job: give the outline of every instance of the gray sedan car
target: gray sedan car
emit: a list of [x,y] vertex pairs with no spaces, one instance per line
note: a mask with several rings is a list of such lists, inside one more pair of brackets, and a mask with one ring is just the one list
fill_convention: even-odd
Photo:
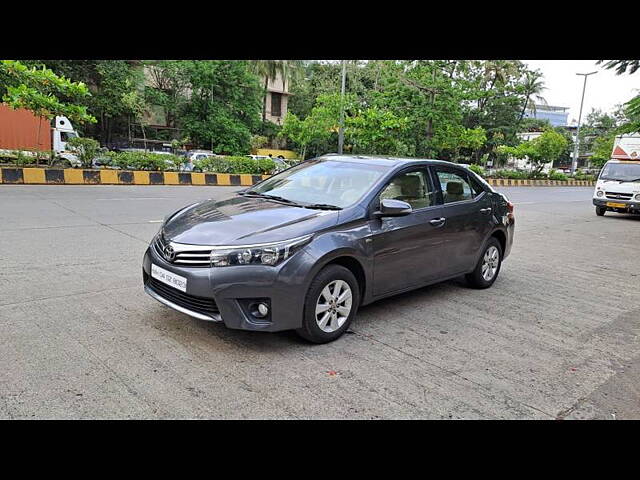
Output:
[[465,274],[471,286],[485,289],[493,284],[512,246],[514,226],[513,205],[471,170],[445,161],[364,156],[327,155],[301,163],[220,201],[209,200],[190,205],[169,216],[145,253],[143,264],[144,290],[163,304],[198,319],[221,322],[230,328],[267,331],[294,329],[308,341],[323,343],[336,339],[346,331],[362,304]]

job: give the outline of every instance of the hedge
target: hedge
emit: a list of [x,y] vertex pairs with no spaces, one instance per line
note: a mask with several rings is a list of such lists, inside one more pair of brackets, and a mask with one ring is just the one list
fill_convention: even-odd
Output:
[[229,156],[225,157],[217,156],[215,157],[210,157],[194,162],[194,168],[206,172],[226,173],[235,174],[252,174],[256,175],[271,174],[276,170],[276,163],[270,159],[261,159],[255,160],[248,157],[238,156]]

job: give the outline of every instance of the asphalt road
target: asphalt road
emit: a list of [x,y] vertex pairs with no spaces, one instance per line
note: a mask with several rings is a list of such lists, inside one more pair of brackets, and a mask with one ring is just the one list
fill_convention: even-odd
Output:
[[304,343],[292,332],[270,334],[227,330],[223,325],[199,321],[168,309],[144,294],[141,284],[141,257],[164,216],[191,201],[221,195],[234,187],[100,186],[1,186],[0,196],[0,418],[455,418],[553,419],[558,418],[640,418],[640,257],[637,253],[640,220],[615,213],[597,218],[590,202],[592,188],[527,187],[503,189],[516,204],[516,235],[513,250],[491,290],[469,290],[461,279],[428,287],[362,308],[350,334],[333,343],[317,346]]

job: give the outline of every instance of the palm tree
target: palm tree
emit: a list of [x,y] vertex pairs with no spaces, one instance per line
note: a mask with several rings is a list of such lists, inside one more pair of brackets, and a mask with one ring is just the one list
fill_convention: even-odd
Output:
[[257,75],[264,78],[263,109],[262,120],[266,122],[266,102],[268,91],[268,87],[269,81],[274,81],[280,73],[283,80],[283,89],[286,90],[287,82],[300,72],[300,67],[303,61],[295,60],[255,60],[251,61],[252,71]]
[[604,64],[604,67],[608,69],[615,69],[617,75],[625,73],[629,70],[628,73],[632,74],[640,69],[640,60],[612,60],[608,61],[600,60],[596,64]]
[[536,102],[547,105],[547,102],[545,98],[541,96],[542,91],[546,90],[543,78],[543,74],[537,70],[535,71],[527,71],[525,74],[525,78],[523,83],[525,90],[525,100],[518,123],[522,120],[527,108],[531,103],[531,110],[536,114]]

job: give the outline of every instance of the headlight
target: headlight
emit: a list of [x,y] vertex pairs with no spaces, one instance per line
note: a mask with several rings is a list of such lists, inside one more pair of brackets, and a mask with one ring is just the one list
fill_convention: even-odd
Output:
[[598,197],[602,197],[604,194],[604,192],[600,190],[599,191],[598,190],[596,194]]
[[239,265],[266,265],[275,266],[290,257],[303,247],[310,242],[313,235],[302,236],[294,239],[276,243],[262,244],[232,247],[214,247],[211,252],[210,260],[213,267],[219,267]]
[[634,197],[636,201],[640,201],[640,194],[636,194]]

